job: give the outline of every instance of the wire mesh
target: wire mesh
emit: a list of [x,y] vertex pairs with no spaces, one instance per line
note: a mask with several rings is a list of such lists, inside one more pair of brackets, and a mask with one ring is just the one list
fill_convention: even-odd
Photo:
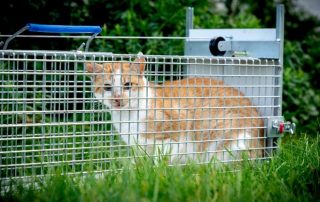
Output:
[[[137,55],[121,55],[106,53],[93,53],[42,51],[4,51],[0,51],[0,135],[1,179],[27,176],[44,175],[59,168],[64,173],[81,173],[89,171],[107,171],[113,168],[121,168],[121,160],[136,158],[145,154],[151,158],[167,155],[169,163],[178,164],[186,164],[190,159],[201,163],[208,163],[214,158],[224,162],[239,160],[239,158],[230,158],[230,153],[237,155],[242,151],[262,152],[258,155],[248,155],[253,159],[261,159],[268,158],[267,152],[276,147],[267,136],[266,124],[267,118],[281,115],[281,67],[278,60],[268,60],[249,58],[222,58],[144,55],[137,61]],[[247,142],[257,142],[248,147],[242,147]],[[247,137],[247,133],[258,133]],[[234,130],[234,136],[228,135]],[[98,72],[101,63],[103,68]],[[124,94],[116,95],[116,91]],[[124,71],[129,66],[129,72]],[[122,96],[127,92],[127,97]]]

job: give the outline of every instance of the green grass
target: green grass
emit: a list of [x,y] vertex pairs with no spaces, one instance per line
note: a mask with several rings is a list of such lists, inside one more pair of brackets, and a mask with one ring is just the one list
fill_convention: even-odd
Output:
[[255,162],[244,162],[236,166],[241,171],[235,171],[235,166],[228,165],[216,167],[212,164],[208,165],[193,165],[168,167],[164,162],[155,167],[148,159],[143,159],[135,165],[126,162],[125,169],[121,171],[112,171],[97,179],[92,175],[84,178],[78,177],[68,177],[60,174],[44,179],[37,178],[28,186],[22,183],[13,182],[8,190],[2,190],[1,201],[320,201],[320,158],[319,152],[320,138],[318,134],[315,138],[304,136],[293,139],[289,139],[282,144],[278,152],[271,161]]

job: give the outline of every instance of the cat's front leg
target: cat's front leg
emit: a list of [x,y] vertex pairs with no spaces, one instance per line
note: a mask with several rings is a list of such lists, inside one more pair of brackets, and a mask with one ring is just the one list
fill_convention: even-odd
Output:
[[164,160],[171,164],[185,163],[187,158],[186,155],[186,145],[185,141],[181,139],[181,140],[178,141],[170,138],[162,140],[158,140],[158,143],[155,152],[155,156],[156,156],[158,160]]
[[[151,158],[152,158],[153,162],[158,165],[161,161],[164,161],[169,163],[172,164],[178,163],[182,161],[184,162],[185,157],[180,154],[185,154],[185,150],[186,146],[185,144],[185,140],[181,138],[180,137],[178,141],[172,138],[160,138],[159,136],[155,136],[150,134],[146,137],[144,135],[140,136],[139,141],[134,145],[135,151],[135,156],[147,156]],[[164,135],[161,137],[169,137],[165,135]],[[176,138],[179,135],[175,135]]]

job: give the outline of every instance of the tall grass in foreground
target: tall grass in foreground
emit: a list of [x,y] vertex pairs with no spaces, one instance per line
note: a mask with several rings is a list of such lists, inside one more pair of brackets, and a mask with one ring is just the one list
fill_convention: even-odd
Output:
[[241,163],[239,171],[234,171],[235,167],[230,165],[215,167],[212,165],[196,165],[168,167],[164,163],[154,167],[147,159],[137,163],[135,167],[128,165],[125,170],[111,172],[98,179],[94,175],[83,178],[79,177],[69,177],[61,175],[50,177],[44,180],[36,179],[34,184],[30,186],[18,183],[6,190],[2,190],[2,197],[1,201],[320,201],[320,156],[319,152],[320,148],[320,138],[319,135],[315,138],[303,137],[286,141],[272,160],[260,162],[245,162]]

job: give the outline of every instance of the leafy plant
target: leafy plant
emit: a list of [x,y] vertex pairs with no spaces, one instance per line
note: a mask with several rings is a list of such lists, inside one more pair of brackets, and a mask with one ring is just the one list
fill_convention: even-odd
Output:
[[320,142],[319,137],[312,138],[304,136],[297,138],[290,138],[286,144],[282,145],[278,154],[271,159],[261,162],[244,161],[236,168],[230,165],[221,165],[217,166],[213,164],[200,165],[190,164],[186,166],[167,166],[165,162],[161,162],[155,167],[150,159],[144,159],[138,164],[134,165],[130,162],[121,162],[127,165],[122,171],[114,170],[104,175],[97,175],[93,172],[83,176],[64,176],[57,168],[56,175],[31,179],[29,184],[12,181],[10,185],[0,193],[1,201],[117,201],[315,201],[319,200],[320,176],[319,146]]

